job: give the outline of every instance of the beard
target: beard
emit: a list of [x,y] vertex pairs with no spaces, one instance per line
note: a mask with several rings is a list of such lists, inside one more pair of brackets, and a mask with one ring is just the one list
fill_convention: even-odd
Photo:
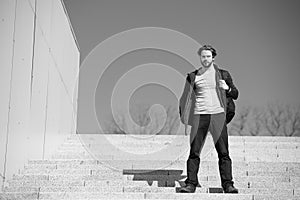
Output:
[[202,64],[202,65],[207,68],[211,66],[212,62],[211,60],[211,62],[207,61],[204,61],[200,63]]

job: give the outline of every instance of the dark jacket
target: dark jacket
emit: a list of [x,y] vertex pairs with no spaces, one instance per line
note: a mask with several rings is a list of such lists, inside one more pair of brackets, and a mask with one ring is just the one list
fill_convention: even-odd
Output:
[[[219,87],[216,87],[218,97],[220,101],[221,105],[226,111],[226,122],[229,123],[232,119],[234,115],[235,111],[235,106],[233,100],[238,98],[238,90],[234,85],[231,77],[228,71],[221,69],[220,70],[216,64],[214,64],[216,71],[216,78],[217,86],[220,79],[223,79],[229,87],[230,89],[225,91],[225,90]],[[200,75],[201,73],[199,69],[187,74],[186,82],[185,84],[183,93],[180,99],[179,108],[180,117],[183,124],[188,125],[192,125],[192,120],[195,103],[196,98],[195,91],[196,88],[194,83],[196,75]]]
[[226,92],[227,103],[226,116],[226,123],[228,124],[233,118],[235,114],[235,104],[233,100],[237,100],[239,94],[238,90],[233,83],[232,77],[231,76],[229,72],[223,69],[219,69],[219,70],[221,74],[222,79],[225,80],[226,84],[228,85],[230,89],[227,91]]

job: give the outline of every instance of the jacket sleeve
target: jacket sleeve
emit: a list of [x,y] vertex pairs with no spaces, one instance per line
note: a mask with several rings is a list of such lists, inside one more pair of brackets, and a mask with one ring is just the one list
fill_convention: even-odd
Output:
[[229,90],[226,91],[226,97],[230,97],[235,100],[238,98],[239,92],[235,85],[234,86],[233,81],[229,72],[227,70],[226,73],[226,77],[225,81],[228,86],[229,86]]
[[179,102],[179,111],[180,117],[182,117],[183,111],[185,108],[185,104],[187,100],[187,95],[190,87],[191,81],[189,75],[188,73],[186,79],[184,89]]

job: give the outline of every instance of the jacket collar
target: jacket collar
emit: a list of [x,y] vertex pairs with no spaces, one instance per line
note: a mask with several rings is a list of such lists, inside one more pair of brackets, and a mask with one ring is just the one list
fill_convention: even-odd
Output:
[[[191,73],[191,77],[193,81],[195,80],[195,76],[198,75],[200,75],[204,73],[205,71],[204,72],[204,68],[205,67],[201,66],[199,68],[195,70]],[[213,63],[213,66],[217,72],[219,69],[219,68],[217,64]]]

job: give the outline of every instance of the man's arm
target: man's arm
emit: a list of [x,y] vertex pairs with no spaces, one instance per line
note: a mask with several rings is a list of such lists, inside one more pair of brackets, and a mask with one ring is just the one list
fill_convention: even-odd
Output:
[[226,91],[226,96],[229,97],[230,97],[235,100],[238,98],[239,92],[235,85],[234,86],[232,78],[229,72],[224,70],[224,74],[225,72],[226,76],[224,76],[226,84],[229,86],[229,90]]
[[187,94],[190,88],[191,81],[188,73],[187,75],[184,88],[183,92],[180,99],[179,105],[179,109],[180,117],[182,113],[185,106],[185,102],[187,101],[186,97],[187,99]]

